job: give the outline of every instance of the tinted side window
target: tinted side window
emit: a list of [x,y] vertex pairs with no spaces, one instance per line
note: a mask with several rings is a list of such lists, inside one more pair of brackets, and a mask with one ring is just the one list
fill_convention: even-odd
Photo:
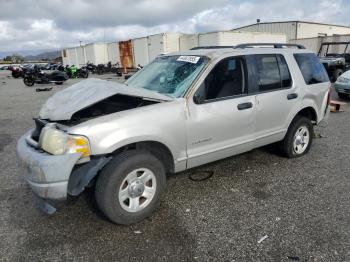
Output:
[[277,55],[271,54],[269,55],[255,55],[255,60],[254,65],[256,69],[256,75],[258,83],[257,82],[258,89],[257,91],[261,92],[291,87],[292,81],[288,66],[283,56],[278,54]]
[[267,91],[281,88],[281,83],[279,70],[278,63],[277,59],[275,55],[256,55],[255,63],[256,63],[257,74],[259,91]]
[[328,82],[329,80],[327,73],[324,67],[321,63],[319,59],[315,54],[310,53],[307,53],[303,54],[294,54],[294,56],[297,62],[302,74],[306,84],[308,85],[313,84]]
[[202,101],[209,100],[213,100],[221,98],[230,97],[244,94],[246,91],[244,65],[244,61],[242,57],[232,57],[224,59],[217,64],[207,76],[202,84],[197,91],[195,96]]

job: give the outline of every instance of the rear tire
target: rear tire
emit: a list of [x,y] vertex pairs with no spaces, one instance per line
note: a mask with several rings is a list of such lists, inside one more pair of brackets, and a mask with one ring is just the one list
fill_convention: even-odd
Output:
[[282,155],[288,158],[295,158],[300,157],[306,154],[310,149],[312,144],[313,138],[313,126],[310,120],[303,116],[297,116],[292,122],[289,127],[286,135],[284,139],[280,143],[280,147]]
[[166,181],[165,168],[159,159],[146,151],[130,150],[116,156],[101,172],[97,180],[95,190],[95,196],[98,207],[112,222],[124,225],[132,224],[140,221],[150,216],[160,203],[160,196],[165,187]]

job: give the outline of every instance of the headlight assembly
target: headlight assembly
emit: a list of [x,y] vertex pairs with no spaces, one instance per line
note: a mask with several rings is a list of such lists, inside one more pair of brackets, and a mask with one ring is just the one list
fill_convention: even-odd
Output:
[[82,158],[89,157],[90,153],[89,141],[86,137],[82,136],[74,135],[70,135],[59,130],[55,129],[50,126],[47,126],[42,129],[42,132],[40,136],[39,143],[42,149],[47,152],[54,155],[60,155],[66,153],[82,153]]
[[349,83],[350,81],[350,79],[346,78],[342,76],[340,76],[337,80],[337,82],[342,83]]

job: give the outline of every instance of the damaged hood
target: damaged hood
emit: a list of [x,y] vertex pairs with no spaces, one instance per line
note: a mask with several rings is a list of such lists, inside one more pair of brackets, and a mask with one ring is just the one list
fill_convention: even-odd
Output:
[[142,88],[135,88],[121,83],[117,83],[109,81],[91,78],[90,79],[84,80],[65,89],[55,94],[48,99],[40,111],[39,116],[42,119],[48,119],[54,121],[71,119],[72,115],[76,112],[100,101],[114,95],[119,94],[165,101],[174,100],[167,96]]

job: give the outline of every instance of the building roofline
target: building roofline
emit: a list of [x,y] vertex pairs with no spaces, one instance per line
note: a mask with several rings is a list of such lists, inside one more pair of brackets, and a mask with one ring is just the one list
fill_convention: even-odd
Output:
[[301,38],[296,39],[294,38],[289,40],[302,40],[317,39],[322,39],[332,37],[334,38],[339,37],[350,37],[350,34],[337,34],[333,35],[325,36],[307,37]]
[[242,29],[253,26],[261,24],[269,24],[286,23],[299,23],[314,24],[321,25],[334,26],[339,27],[350,28],[350,26],[334,24],[324,23],[314,22],[308,21],[296,20],[293,20],[289,21],[281,21],[267,22],[263,22],[251,24],[244,26],[232,29],[233,30],[237,30]]

